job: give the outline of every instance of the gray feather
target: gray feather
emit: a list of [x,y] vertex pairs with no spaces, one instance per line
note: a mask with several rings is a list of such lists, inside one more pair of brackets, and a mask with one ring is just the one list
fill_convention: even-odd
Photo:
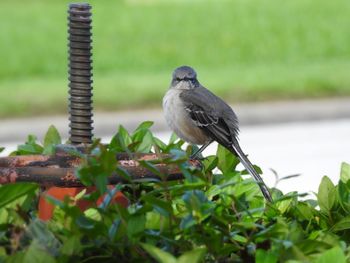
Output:
[[[202,86],[199,86],[194,89],[189,90],[185,90],[181,92],[180,97],[184,103],[187,111],[195,118],[193,118],[200,126],[218,125],[219,118],[223,120],[227,125],[230,134],[237,136],[239,132],[238,123],[238,119],[231,107],[224,102],[224,101]],[[199,111],[198,113],[195,111]]]

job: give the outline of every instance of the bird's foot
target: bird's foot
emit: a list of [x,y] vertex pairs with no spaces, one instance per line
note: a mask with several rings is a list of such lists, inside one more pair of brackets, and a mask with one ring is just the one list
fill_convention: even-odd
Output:
[[197,155],[192,155],[188,158],[192,160],[203,161],[208,159],[208,157],[204,157],[200,155],[201,156]]

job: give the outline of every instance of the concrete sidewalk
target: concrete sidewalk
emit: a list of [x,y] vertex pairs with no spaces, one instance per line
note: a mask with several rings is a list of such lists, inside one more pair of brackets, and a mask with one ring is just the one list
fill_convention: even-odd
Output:
[[[338,99],[314,100],[290,101],[244,104],[238,104],[232,106],[239,118],[241,125],[263,125],[275,123],[300,122],[305,122],[345,118],[350,118],[350,98],[336,98]],[[50,124],[56,126],[63,138],[68,138],[68,113],[67,116],[51,116],[43,117],[0,120],[0,144],[15,142],[24,142],[28,134],[35,134],[41,141]],[[129,130],[133,130],[137,125],[143,121],[150,120],[154,122],[153,131],[167,131],[168,129],[163,118],[162,109],[160,109],[102,113],[104,112],[96,112],[94,116],[94,133],[96,137],[101,137],[108,136],[115,133],[120,123]]]

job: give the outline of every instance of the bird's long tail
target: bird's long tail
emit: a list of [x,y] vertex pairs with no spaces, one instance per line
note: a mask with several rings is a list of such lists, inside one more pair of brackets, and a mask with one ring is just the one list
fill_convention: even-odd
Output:
[[254,179],[255,179],[259,186],[263,195],[267,201],[272,202],[272,198],[270,193],[266,185],[263,180],[258,173],[257,173],[252,164],[243,152],[236,140],[232,145],[232,149],[229,150],[236,154],[245,168]]

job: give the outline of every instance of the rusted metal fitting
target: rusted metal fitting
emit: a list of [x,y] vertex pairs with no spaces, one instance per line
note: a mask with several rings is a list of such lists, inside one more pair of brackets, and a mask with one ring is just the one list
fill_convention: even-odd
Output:
[[[75,174],[76,169],[82,163],[82,159],[76,156],[62,155],[47,156],[45,155],[36,155],[34,156],[22,156],[6,157],[0,158],[0,184],[4,184],[20,182],[34,182],[46,187],[54,186],[63,187],[82,187],[83,185]],[[165,176],[161,178],[141,165],[139,161],[152,161],[166,158],[170,155],[144,154],[137,154],[128,157],[124,152],[116,155],[117,162],[118,166],[127,172],[130,176],[129,181],[124,177],[115,172],[108,177],[108,184],[127,183],[131,181],[136,182],[141,182],[145,179],[157,181],[163,180],[167,181],[183,179],[183,175],[178,166],[174,164],[165,164],[163,163],[155,164],[156,169]],[[201,163],[196,160],[190,160],[189,164],[194,167],[201,168]]]
[[91,21],[91,7],[88,3],[79,4],[70,4],[68,12],[68,28],[69,66],[69,100],[70,142],[73,144],[91,144],[93,135],[92,118],[92,58]]

